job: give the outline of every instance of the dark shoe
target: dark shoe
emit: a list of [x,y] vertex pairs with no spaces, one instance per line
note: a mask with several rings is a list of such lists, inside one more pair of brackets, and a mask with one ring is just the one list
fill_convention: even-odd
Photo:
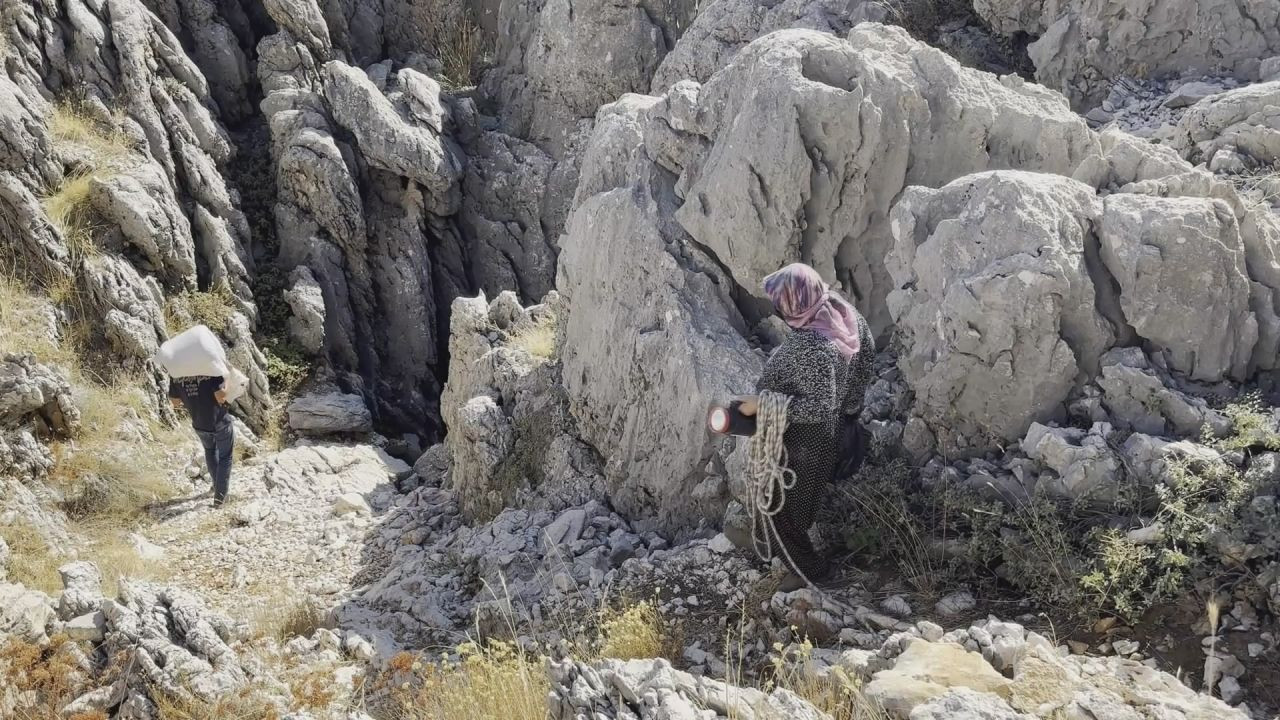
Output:
[[215,497],[212,503],[212,507],[216,510],[225,506],[227,501],[225,497],[219,498]]

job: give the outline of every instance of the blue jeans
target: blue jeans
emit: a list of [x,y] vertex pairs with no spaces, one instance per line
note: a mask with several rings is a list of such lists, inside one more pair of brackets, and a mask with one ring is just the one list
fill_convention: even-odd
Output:
[[212,432],[196,431],[204,447],[206,462],[213,485],[214,504],[220,504],[224,502],[229,491],[234,441],[233,426],[229,425],[225,429]]

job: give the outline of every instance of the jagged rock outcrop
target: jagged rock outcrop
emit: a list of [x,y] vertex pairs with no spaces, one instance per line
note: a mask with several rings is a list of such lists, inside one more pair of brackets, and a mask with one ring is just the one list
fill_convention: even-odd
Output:
[[676,220],[697,242],[713,251],[739,284],[755,293],[763,276],[790,261],[807,261],[829,278],[840,280],[879,332],[891,323],[883,301],[892,286],[882,260],[892,243],[887,215],[898,194],[908,185],[938,186],[967,173],[1001,166],[1069,175],[1086,156],[1097,151],[1097,143],[1085,125],[1055,95],[1040,88],[967,70],[947,56],[913,40],[898,29],[867,23],[852,30],[847,41],[810,31],[781,31],[755,41],[703,87],[687,84],[672,89],[662,115],[673,131],[665,138],[656,123],[651,131],[659,164],[678,174]]
[[[128,369],[142,371],[158,401],[163,377],[150,360],[155,348],[168,336],[161,309],[166,297],[224,284],[232,292],[240,320],[228,328],[228,343],[247,346],[236,365],[251,378],[250,390],[238,403],[252,423],[264,421],[268,404],[264,361],[252,346],[249,330],[256,313],[248,282],[251,270],[248,224],[222,174],[233,153],[226,134],[213,112],[209,84],[171,31],[138,0],[111,0],[103,3],[15,3],[6,6],[5,77],[0,83],[0,115],[14,132],[7,132],[0,176],[0,223],[16,239],[17,267],[36,283],[77,282],[88,304],[81,311],[101,320],[92,328]],[[66,219],[53,218],[37,198],[48,192],[72,205]]]
[[1113,330],[1094,306],[1095,286],[1087,267],[1086,250],[1097,211],[1094,190],[1067,178],[995,171],[958,180],[941,189],[911,188],[894,210],[893,221],[897,242],[888,264],[898,289],[889,294],[888,303],[908,350],[898,361],[915,395],[916,414],[934,428],[943,451],[961,452],[969,436],[1019,439],[1031,422],[1061,418],[1078,373],[1096,371],[1098,356],[1113,342]]
[[1065,93],[1076,105],[1095,105],[1105,93],[1109,83],[1120,75],[1158,76],[1196,69],[1203,71],[1218,70],[1257,80],[1262,60],[1280,53],[1280,8],[1268,0],[1217,0],[1190,3],[1137,0],[1068,0],[1062,3],[1039,0],[974,0],[974,10],[998,32],[1008,36],[1024,33],[1037,38],[1027,49],[1036,69],[1036,80]]
[[787,0],[769,5],[739,0],[714,0],[702,7],[653,75],[652,92],[661,95],[683,79],[705,84],[716,71],[726,66],[739,51],[752,41],[771,32],[786,29],[808,29],[843,36],[858,22],[869,21],[882,22],[888,16],[888,7],[877,2],[838,0]]
[[534,355],[519,339],[539,333],[543,344],[554,344],[555,325],[564,309],[558,295],[553,293],[544,304],[523,308],[510,290],[489,302],[482,296],[458,299],[453,304],[450,344],[450,374],[441,398],[442,414],[449,431],[444,446],[449,461],[448,486],[458,493],[464,512],[471,517],[491,517],[509,506],[558,510],[604,497],[603,481],[593,451],[585,445],[565,407],[560,367],[555,358]]
[[1250,85],[1210,96],[1191,107],[1182,117],[1173,141],[1183,155],[1196,162],[1201,162],[1214,171],[1237,172],[1265,167],[1280,161],[1280,81]]
[[372,430],[372,417],[361,396],[343,393],[330,388],[304,394],[292,401],[288,407],[289,424],[292,429],[306,435],[321,435],[339,433],[365,433]]
[[[375,65],[366,73],[316,49],[323,41],[316,28],[295,28],[302,38],[287,30],[264,39],[259,48],[259,74],[264,92],[263,109],[271,126],[273,160],[279,193],[274,215],[281,249],[277,264],[286,274],[305,265],[323,297],[323,352],[344,390],[366,396],[376,422],[412,430],[425,437],[435,436],[441,343],[438,308],[471,287],[464,254],[455,228],[444,217],[457,210],[461,162],[446,132],[450,122],[437,82],[412,69]],[[315,324],[317,312],[305,309],[305,322]],[[314,330],[306,338],[315,346]]]

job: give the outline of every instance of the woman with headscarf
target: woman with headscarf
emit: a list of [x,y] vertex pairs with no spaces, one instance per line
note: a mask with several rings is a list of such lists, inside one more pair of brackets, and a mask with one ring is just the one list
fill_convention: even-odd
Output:
[[[756,507],[755,540],[763,556],[780,557],[792,572],[782,583],[782,589],[789,590],[824,579],[830,571],[829,560],[817,554],[808,535],[824,493],[837,471],[851,473],[861,461],[860,429],[857,420],[872,372],[875,343],[867,323],[851,304],[832,291],[812,267],[795,262],[765,277],[764,289],[779,314],[793,330],[769,358],[755,389],[787,397],[785,433],[781,434],[786,475],[792,484],[787,490],[769,494],[774,507]],[[739,410],[752,416],[759,410],[758,397],[745,398]]]

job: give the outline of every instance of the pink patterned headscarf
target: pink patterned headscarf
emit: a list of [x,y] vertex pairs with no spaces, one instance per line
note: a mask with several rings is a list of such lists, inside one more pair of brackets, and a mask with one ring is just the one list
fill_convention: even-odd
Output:
[[765,277],[764,290],[790,328],[814,330],[832,342],[844,358],[851,359],[860,351],[859,315],[852,305],[831,291],[815,269],[805,264],[793,263]]

